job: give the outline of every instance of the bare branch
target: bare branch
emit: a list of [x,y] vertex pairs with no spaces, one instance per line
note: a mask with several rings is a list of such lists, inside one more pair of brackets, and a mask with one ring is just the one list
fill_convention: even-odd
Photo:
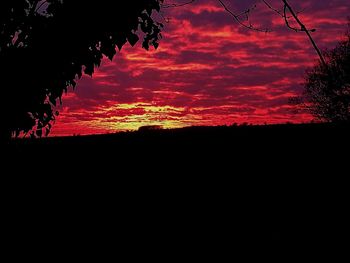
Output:
[[[180,7],[182,7],[193,3],[197,0],[188,0],[187,2],[181,3],[164,4],[161,4],[161,8],[164,9]],[[163,12],[162,11],[159,13],[162,18],[167,23],[171,22],[169,17],[165,17]]]
[[286,16],[287,10],[289,11],[297,23],[299,24],[300,28],[301,29],[295,29],[293,30],[304,32],[306,33],[314,48],[319,56],[320,59],[323,65],[323,66],[327,67],[324,57],[321,51],[318,47],[311,34],[311,32],[315,32],[315,29],[310,30],[303,24],[294,10],[288,2],[287,0],[282,0],[284,4],[284,8],[285,20],[289,28],[293,29],[294,28],[290,26],[288,19]]
[[[307,35],[318,55],[321,61],[324,66],[327,66],[324,58],[322,53],[311,35],[311,33],[317,31],[314,29],[307,29],[307,28],[301,21],[297,15],[304,11],[296,12],[294,10],[288,2],[287,0],[282,0],[283,4],[284,4],[283,8],[283,12],[280,11],[275,8],[266,0],[262,0],[262,1],[268,8],[272,10],[283,18],[287,27],[292,30],[296,32],[305,32]],[[292,18],[294,18],[294,19],[300,27],[301,28],[297,28],[291,25],[290,21],[288,21]],[[291,16],[288,16],[287,13],[291,13]]]
[[270,3],[265,0],[262,0],[263,3],[270,9],[279,15],[279,16],[284,17],[284,14],[279,10],[273,7]]
[[[311,33],[317,31],[314,29],[308,29],[301,21],[298,16],[302,11],[298,12],[294,11],[294,10],[287,0],[281,0],[283,4],[283,9],[279,10],[271,5],[268,0],[258,0],[260,1],[271,10],[277,14],[284,19],[286,26],[290,29],[296,32],[305,32],[307,35],[318,55],[323,65],[327,66],[324,58],[322,53],[318,47],[311,34]],[[250,21],[250,13],[256,8],[256,4],[252,7],[246,10],[239,14],[234,13],[224,2],[223,0],[218,0],[220,4],[224,9],[228,13],[229,13],[238,24],[245,28],[259,32],[263,32],[267,33],[272,31],[269,29],[263,29],[255,27]],[[195,2],[197,0],[189,0],[183,3],[163,4],[161,8],[168,8],[185,6]],[[292,26],[290,20],[293,19],[301,27],[299,28]],[[242,21],[242,17],[245,17],[245,20],[248,21],[248,24]],[[290,16],[288,15],[290,12]]]
[[189,0],[189,1],[182,3],[165,4],[162,4],[161,7],[164,8],[170,8],[179,7],[183,6],[188,5],[195,2],[197,0]]
[[256,5],[253,6],[253,8],[250,8],[243,12],[243,13],[236,15],[238,14],[236,14],[228,8],[228,7],[222,0],[218,0],[225,10],[227,12],[233,17],[236,22],[245,28],[256,31],[261,32],[270,32],[270,30],[268,29],[262,29],[254,27],[250,22],[249,25],[248,25],[242,22],[240,18],[244,15],[246,16],[247,20],[249,20],[249,14],[252,10],[256,8]]
[[289,21],[290,17],[287,16],[287,9],[288,9],[286,5],[284,5],[283,12],[283,17],[285,21],[286,26],[290,29],[296,32],[301,32],[301,30],[297,28],[291,26]]

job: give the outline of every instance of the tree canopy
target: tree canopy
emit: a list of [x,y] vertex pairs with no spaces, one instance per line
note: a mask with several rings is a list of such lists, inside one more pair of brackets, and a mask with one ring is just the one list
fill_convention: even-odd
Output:
[[338,45],[333,49],[324,52],[325,61],[325,65],[321,62],[307,72],[304,94],[302,98],[303,105],[315,116],[322,121],[341,122],[350,122],[350,23],[349,25],[349,30],[346,35],[346,39],[338,43]]
[[120,49],[128,42],[133,46],[138,42],[141,35],[143,36],[142,48],[148,49],[152,46],[157,48],[163,25],[153,18],[152,13],[159,11],[162,0],[136,0],[120,1],[102,0],[98,1],[90,0],[13,0],[8,0],[0,2],[0,69],[2,90],[0,108],[2,115],[0,127],[0,135],[7,138],[11,133],[30,132],[34,128],[36,136],[42,136],[43,132],[50,133],[51,125],[58,112],[54,112],[54,108],[70,86],[74,88],[77,80],[84,74],[92,75],[104,56],[112,60],[116,52],[116,48]]

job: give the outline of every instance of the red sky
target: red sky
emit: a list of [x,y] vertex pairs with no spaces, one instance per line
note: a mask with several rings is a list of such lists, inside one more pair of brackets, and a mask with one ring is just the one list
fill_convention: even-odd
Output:
[[[198,0],[197,3],[184,7],[164,10],[163,16],[171,19],[164,28],[163,37],[158,50],[144,51],[139,44],[134,47],[125,46],[112,62],[106,59],[92,78],[86,76],[79,83],[75,92],[70,92],[64,97],[59,116],[52,130],[53,135],[62,135],[104,133],[114,132],[122,130],[133,130],[145,125],[161,125],[167,128],[195,125],[221,125],[246,122],[257,124],[268,123],[307,122],[313,118],[306,113],[297,113],[288,102],[288,98],[301,94],[303,78],[306,69],[315,63],[317,56],[304,33],[296,33],[287,29],[282,19],[260,3],[251,15],[251,21],[255,26],[272,29],[271,33],[261,33],[245,29],[235,23],[219,4],[217,0]],[[346,29],[347,16],[350,12],[348,0],[289,0],[297,10],[303,10],[300,16],[307,26],[318,29],[314,36],[321,49],[332,48],[343,35]],[[244,10],[256,2],[251,0],[239,1],[226,1],[233,10]],[[269,0],[277,8],[281,6],[280,0]]]

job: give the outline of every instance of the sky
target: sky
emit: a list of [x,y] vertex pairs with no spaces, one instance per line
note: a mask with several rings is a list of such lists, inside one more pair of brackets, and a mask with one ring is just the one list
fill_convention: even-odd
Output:
[[[141,48],[141,42],[134,47],[126,46],[116,56],[112,62],[105,58],[93,77],[85,76],[79,81],[75,92],[70,91],[63,99],[63,105],[59,107],[60,113],[52,130],[52,135],[59,136],[110,133],[128,130],[137,130],[140,126],[159,125],[165,128],[208,125],[231,125],[235,123],[270,124],[291,122],[296,123],[310,122],[313,118],[306,112],[299,111],[289,103],[289,98],[300,95],[304,89],[302,85],[306,70],[317,62],[318,57],[310,42],[304,33],[297,33],[286,28],[283,19],[266,7],[260,1],[244,0],[224,0],[230,9],[238,14],[257,3],[256,7],[250,14],[250,21],[256,28],[269,29],[268,33],[257,32],[238,25],[216,0],[198,0],[193,4],[181,7],[164,9],[156,18],[165,24],[162,40],[158,49],[147,51]],[[298,11],[301,19],[307,27],[317,29],[313,36],[321,49],[332,48],[343,38],[347,23],[347,16],[350,12],[349,0],[289,0],[290,4]],[[281,8],[281,0],[269,0],[276,9]],[[168,0],[167,3],[181,3],[187,0]]]

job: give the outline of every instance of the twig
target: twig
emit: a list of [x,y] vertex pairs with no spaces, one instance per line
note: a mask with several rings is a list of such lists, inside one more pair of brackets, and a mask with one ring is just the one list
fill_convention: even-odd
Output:
[[240,19],[240,18],[242,15],[243,14],[247,15],[248,20],[249,20],[248,15],[250,13],[251,9],[248,9],[242,13],[238,15],[232,12],[222,0],[218,0],[225,10],[227,12],[232,16],[237,23],[246,28],[250,30],[252,30],[260,32],[266,32],[264,33],[271,31],[268,29],[262,29],[254,27],[251,23],[248,25],[244,24]]
[[191,0],[184,3],[182,3],[176,4],[178,3],[168,4],[161,4],[161,7],[164,8],[170,8],[179,7],[183,6],[188,5],[195,2],[197,0]]

